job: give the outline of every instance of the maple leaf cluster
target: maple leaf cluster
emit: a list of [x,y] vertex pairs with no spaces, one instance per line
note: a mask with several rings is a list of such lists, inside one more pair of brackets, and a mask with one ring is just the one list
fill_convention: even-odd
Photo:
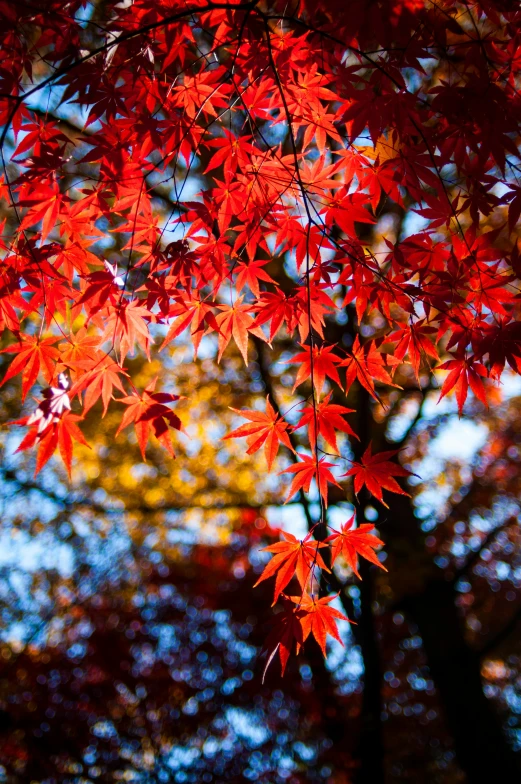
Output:
[[[325,656],[327,635],[331,636],[343,645],[336,623],[337,620],[349,621],[346,616],[329,604],[337,597],[327,596],[319,598],[310,590],[317,581],[317,570],[330,571],[320,553],[320,549],[331,546],[331,568],[340,554],[359,578],[358,561],[359,555],[385,570],[374,551],[384,543],[371,532],[373,525],[363,524],[356,529],[354,514],[338,531],[333,529],[333,533],[320,543],[312,538],[312,530],[301,541],[288,532],[282,532],[283,541],[268,546],[263,549],[274,554],[255,585],[275,575],[274,605],[282,596],[283,609],[276,617],[272,630],[266,641],[268,656],[265,672],[275,654],[279,653],[282,675],[293,648],[298,653],[307,637],[312,633]],[[294,575],[302,592],[298,595],[288,596],[283,592]]]
[[[363,489],[384,504],[382,490],[405,493],[394,477],[405,477],[409,471],[364,443],[356,461],[349,449],[358,436],[347,418],[354,411],[343,404],[351,389],[365,391],[375,402],[410,376],[424,387],[431,376],[441,380],[441,398],[454,391],[460,414],[470,391],[484,405],[491,385],[499,383],[505,367],[521,373],[518,225],[521,205],[519,141],[521,127],[519,9],[500,0],[435,4],[421,0],[338,3],[334,0],[304,0],[292,10],[285,2],[153,0],[29,4],[0,1],[0,142],[3,164],[1,184],[0,328],[7,367],[2,384],[20,375],[22,402],[38,383],[45,387],[34,411],[16,422],[29,428],[18,449],[37,448],[36,471],[58,450],[70,474],[74,441],[85,446],[80,424],[93,407],[122,411],[120,430],[133,424],[143,459],[151,436],[173,455],[172,432],[183,428],[172,406],[180,396],[154,388],[137,389],[125,361],[136,354],[162,359],[172,342],[191,342],[196,356],[204,337],[219,362],[234,347],[248,365],[252,339],[270,348],[285,340],[299,419],[283,414],[273,396],[264,409],[242,411],[247,421],[227,437],[245,437],[249,455],[263,447],[268,469],[273,467],[281,443],[293,462],[281,473],[293,475],[287,500],[316,486],[324,518],[329,488],[342,489],[339,479],[352,477],[355,495]],[[311,632],[322,646],[335,627],[329,598],[305,593],[315,570],[327,568],[317,544],[286,541],[273,557],[277,597],[295,573],[303,593],[287,600],[278,636],[282,662],[292,640],[298,648]],[[370,535],[362,527],[338,533],[329,543],[334,559],[341,551],[356,573],[354,551],[373,561]],[[363,240],[388,203],[408,219],[373,252]],[[332,338],[332,325],[350,324],[348,340]]]

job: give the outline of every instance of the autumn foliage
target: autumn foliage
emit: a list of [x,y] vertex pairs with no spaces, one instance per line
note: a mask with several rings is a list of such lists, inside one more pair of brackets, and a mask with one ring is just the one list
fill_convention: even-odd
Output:
[[[196,357],[204,341],[219,359],[236,350],[247,365],[258,353],[254,347],[284,341],[293,405],[286,407],[268,394],[264,410],[233,410],[246,421],[225,437],[244,438],[248,455],[262,449],[270,471],[282,446],[291,462],[280,473],[291,478],[286,499],[317,491],[324,525],[329,493],[342,487],[339,479],[353,477],[354,494],[365,492],[385,504],[385,493],[407,493],[397,480],[411,473],[397,462],[397,452],[374,453],[366,442],[358,459],[337,443],[340,436],[364,440],[349,421],[354,410],[338,402],[357,384],[378,402],[384,389],[399,387],[397,372],[409,364],[418,385],[424,388],[433,372],[441,379],[440,398],[454,392],[460,413],[470,390],[483,404],[506,367],[521,373],[520,260],[515,231],[521,211],[519,132],[520,124],[521,12],[509,1],[483,0],[472,5],[450,0],[437,4],[420,0],[339,3],[323,0],[288,3],[151,0],[95,4],[0,2],[1,36],[0,91],[3,231],[0,270],[0,326],[10,363],[3,382],[20,375],[22,402],[39,385],[44,387],[35,407],[15,423],[28,428],[18,449],[36,449],[36,472],[58,451],[71,474],[74,443],[86,444],[80,423],[99,401],[100,419],[111,408],[121,413],[120,430],[133,425],[144,461],[151,436],[173,455],[175,439],[183,424],[175,411],[175,368],[140,390],[129,367],[135,354],[161,360],[172,341],[191,341]],[[272,659],[278,650],[283,671],[289,655],[312,634],[324,652],[327,634],[340,640],[333,594],[318,597],[319,573],[327,573],[340,556],[357,575],[360,556],[382,567],[375,553],[382,541],[352,519],[318,541],[314,527],[302,542],[289,534],[265,549],[273,555],[260,579],[275,578],[274,599],[284,604],[266,644]],[[394,242],[384,238],[377,252],[364,245],[364,232],[390,203],[412,216]],[[331,324],[353,323],[354,341],[331,340]],[[300,594],[283,593],[295,575]]]

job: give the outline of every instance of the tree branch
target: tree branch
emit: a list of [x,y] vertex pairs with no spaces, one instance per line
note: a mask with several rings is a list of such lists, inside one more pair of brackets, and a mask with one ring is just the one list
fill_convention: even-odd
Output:
[[506,640],[507,640],[521,622],[521,605],[505,626],[479,649],[478,653],[481,658],[487,657],[491,652],[502,644]]
[[470,572],[480,559],[484,550],[491,544],[499,533],[509,527],[514,522],[511,517],[495,528],[487,534],[480,544],[479,548],[473,552],[462,566],[456,570],[451,582],[455,583],[467,573]]

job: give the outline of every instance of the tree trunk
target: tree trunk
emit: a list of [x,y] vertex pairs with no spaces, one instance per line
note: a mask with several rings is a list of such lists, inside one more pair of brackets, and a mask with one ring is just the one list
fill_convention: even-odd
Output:
[[[382,707],[381,689],[382,683],[380,648],[376,633],[373,608],[374,592],[374,566],[364,559],[360,559],[359,571],[362,579],[359,585],[360,593],[360,616],[357,620],[357,626],[353,629],[356,640],[360,647],[364,664],[364,687],[362,704],[360,736],[358,746],[358,754],[360,765],[356,778],[357,784],[383,784],[385,777],[383,728],[381,719]],[[365,389],[360,389],[358,408],[358,431],[361,441],[353,446],[354,458],[359,461],[370,439],[371,423],[372,419],[369,396]],[[370,499],[367,490],[363,488],[355,502],[358,525],[368,522],[365,517],[365,509]]]
[[360,765],[356,778],[357,784],[379,784],[385,781],[383,730],[381,720],[382,705],[381,696],[381,681],[382,677],[379,646],[376,634],[373,611],[373,587],[372,570],[374,569],[369,562],[360,563],[360,572],[362,579],[360,586],[361,611],[354,631],[355,639],[360,646],[364,664],[364,687],[362,705],[360,734],[357,754]]
[[[378,509],[386,546],[392,566],[390,577],[394,595],[402,598],[401,604],[418,627],[429,667],[440,698],[448,728],[453,738],[458,764],[466,775],[468,784],[479,784],[484,781],[521,782],[521,766],[502,729],[500,720],[491,702],[485,697],[480,669],[480,656],[467,644],[462,623],[457,610],[453,584],[445,581],[425,547],[424,538],[410,498],[387,493],[388,509],[372,501]],[[366,670],[360,746],[360,783],[384,781],[384,765],[382,728],[379,718],[381,707],[381,669],[372,606],[371,567],[366,565],[362,574],[362,611],[360,621],[360,642]],[[358,450],[364,449],[370,440],[374,440],[374,451],[392,449],[393,445],[380,436],[371,415],[369,396],[362,390],[358,406],[361,442],[355,446],[355,459],[359,459]],[[359,523],[365,521],[364,510],[368,500],[362,490],[357,511]]]
[[484,695],[480,671],[480,656],[470,649],[465,639],[462,626],[454,600],[454,590],[449,582],[433,580],[427,584],[426,589],[421,595],[409,597],[405,603],[405,608],[419,629],[433,679],[438,690],[449,729],[453,737],[458,763],[467,775],[468,784],[479,784],[483,782],[521,782],[521,771],[517,758],[508,743],[492,704]]

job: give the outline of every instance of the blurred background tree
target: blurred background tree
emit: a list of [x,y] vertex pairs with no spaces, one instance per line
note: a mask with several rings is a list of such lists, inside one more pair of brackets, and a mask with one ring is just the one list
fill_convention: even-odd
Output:
[[[375,451],[400,448],[402,465],[415,473],[405,485],[412,496],[387,495],[388,508],[363,493],[356,499],[349,480],[332,492],[327,521],[337,527],[356,510],[359,523],[373,522],[386,547],[379,557],[389,571],[362,563],[360,583],[340,560],[331,575],[321,574],[323,591],[339,593],[337,604],[357,624],[341,626],[344,647],[332,641],[326,662],[312,639],[289,664],[284,680],[273,665],[262,683],[265,655],[261,648],[271,621],[271,585],[264,583],[252,590],[267,560],[259,549],[277,540],[279,528],[303,536],[321,515],[317,496],[298,496],[284,506],[289,475],[268,474],[262,451],[248,457],[243,441],[221,439],[244,421],[229,408],[263,409],[266,397],[294,423],[311,390],[304,385],[293,395],[294,372],[288,364],[295,341],[278,334],[271,352],[257,339],[247,368],[233,343],[218,365],[216,336],[204,337],[197,362],[183,335],[172,342],[158,360],[126,359],[135,386],[143,388],[161,373],[165,389],[185,397],[176,408],[188,437],[177,436],[176,461],[152,443],[144,463],[132,426],[115,435],[122,418],[113,404],[104,418],[101,404],[91,409],[82,426],[91,448],[79,447],[71,481],[53,459],[34,480],[34,454],[14,454],[21,438],[16,430],[3,428],[0,474],[1,526],[0,772],[5,782],[258,782],[265,784],[414,782],[418,784],[519,780],[521,737],[521,555],[519,535],[521,392],[518,378],[506,377],[503,388],[491,391],[490,409],[471,396],[462,418],[452,397],[436,406],[444,373],[429,374],[404,363],[395,376],[396,389],[377,385],[378,401],[355,381],[346,398],[334,387],[332,401],[356,410],[346,418],[361,439],[340,436],[341,453],[358,461],[370,440]],[[357,236],[374,255],[423,224],[406,199],[403,207],[383,194],[375,223],[356,223]],[[186,196],[205,187],[205,155],[188,169],[179,160],[173,189],[158,180],[151,195],[162,225],[180,210],[177,183],[182,181]],[[384,321],[374,310],[359,324],[355,301],[327,319],[326,341],[351,347],[356,337],[377,337]],[[77,142],[76,158],[87,152],[80,113],[43,93],[31,108]],[[291,290],[297,277],[292,254],[285,254],[263,267],[284,292]],[[5,423],[20,416],[20,385],[15,378],[2,387],[0,421]],[[395,160],[401,152],[383,137],[374,146],[366,132],[358,138],[360,154]],[[115,262],[122,253],[122,234],[104,236],[103,254]],[[499,229],[507,223],[507,203],[482,219],[484,228]],[[435,87],[447,76],[448,61],[433,61],[426,80]],[[70,178],[95,176],[89,160],[70,166]],[[455,170],[444,185],[451,200],[463,185]],[[294,454],[282,447],[276,462],[280,471],[292,464]],[[291,144],[283,128],[274,138],[289,155]],[[471,206],[458,217],[464,232],[471,224]],[[93,4],[92,19],[103,16],[103,2]],[[507,247],[511,240],[499,233],[494,244]],[[291,437],[295,448],[301,443],[298,429]],[[142,282],[137,272],[130,282],[136,289]],[[438,226],[438,237],[448,236],[446,227]],[[165,231],[165,242],[179,236]]]
[[[0,756],[5,781],[184,781],[336,782],[372,781],[476,782],[488,758],[504,770],[514,766],[520,741],[521,685],[519,639],[521,567],[519,540],[519,440],[521,395],[517,379],[510,378],[490,410],[474,399],[462,419],[452,399],[435,406],[439,391],[418,389],[409,378],[380,405],[357,386],[348,402],[378,449],[402,447],[403,462],[421,478],[408,481],[412,497],[388,496],[389,509],[364,497],[357,502],[346,483],[327,511],[332,526],[347,519],[355,507],[385,541],[385,571],[363,564],[361,584],[340,561],[327,581],[356,625],[341,629],[345,647],[333,643],[326,663],[313,640],[289,665],[284,680],[273,665],[261,684],[265,655],[260,651],[271,619],[269,583],[251,589],[266,562],[259,548],[278,539],[277,528],[303,535],[319,514],[318,502],[301,498],[282,506],[286,478],[266,473],[263,453],[248,456],[238,440],[221,440],[241,421],[228,407],[262,408],[266,393],[283,408],[292,382],[282,361],[266,365],[262,344],[248,369],[232,351],[218,367],[210,345],[196,364],[181,338],[170,348],[168,360],[175,369],[175,391],[186,398],[179,407],[187,437],[180,435],[175,461],[158,447],[144,464],[131,426],[114,439],[120,418],[109,411],[100,428],[101,409],[90,412],[85,431],[93,449],[83,448],[70,484],[59,463],[53,461],[33,480],[34,455],[14,453],[16,433],[3,431],[1,605],[3,636],[0,664],[1,733]],[[12,419],[18,407],[18,385],[11,380],[2,395],[2,420]],[[143,387],[156,375],[155,364],[136,359],[132,372]],[[488,753],[471,758],[477,732],[490,736]],[[277,458],[280,470],[292,463],[292,454],[286,449]]]

